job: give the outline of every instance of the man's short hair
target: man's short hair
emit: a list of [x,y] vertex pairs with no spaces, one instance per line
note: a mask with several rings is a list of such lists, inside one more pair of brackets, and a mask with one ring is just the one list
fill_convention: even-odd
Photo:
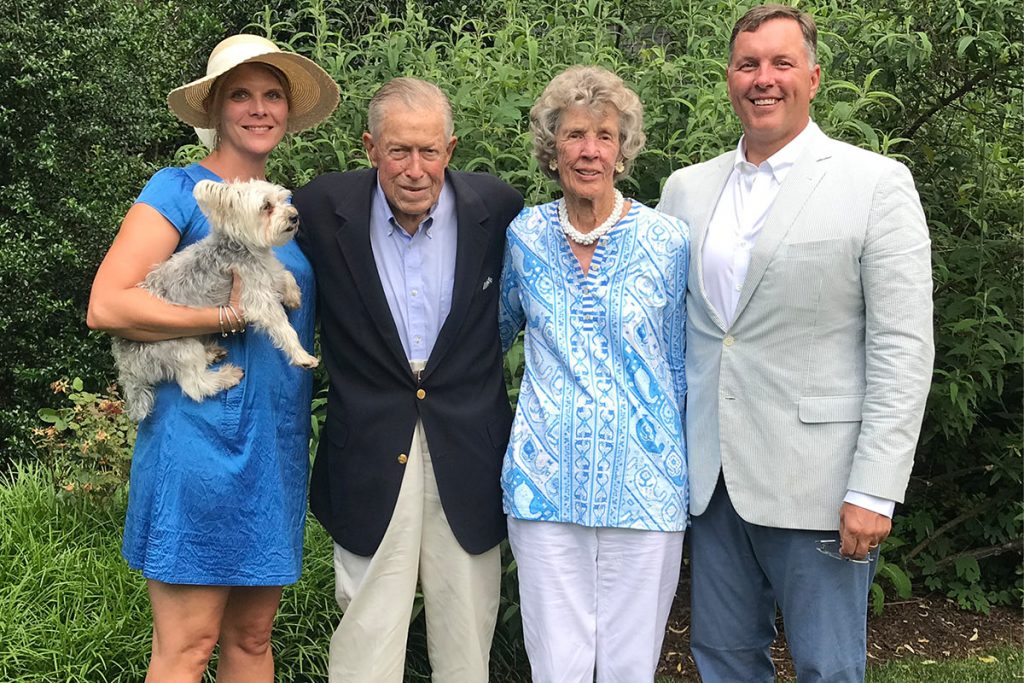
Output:
[[423,80],[409,77],[398,77],[389,81],[379,88],[370,101],[368,108],[368,129],[371,136],[377,139],[388,106],[395,102],[401,102],[408,109],[439,109],[444,117],[446,138],[450,138],[454,131],[453,119],[450,101],[443,91],[434,84]]
[[808,58],[809,66],[813,67],[817,62],[817,29],[813,17],[809,14],[796,8],[778,4],[764,4],[750,9],[737,21],[733,28],[729,44],[729,60],[731,64],[735,41],[740,32],[754,32],[765,22],[776,19],[790,19],[797,22],[803,35],[805,50]]

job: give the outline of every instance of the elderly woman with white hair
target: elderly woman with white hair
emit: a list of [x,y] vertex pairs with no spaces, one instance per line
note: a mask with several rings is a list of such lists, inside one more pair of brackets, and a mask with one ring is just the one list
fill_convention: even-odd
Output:
[[[218,333],[227,355],[223,361],[244,369],[241,383],[200,403],[188,398],[174,381],[157,385],[153,411],[140,423],[133,456],[122,555],[146,577],[153,618],[153,646],[147,681],[200,681],[215,645],[220,645],[217,681],[271,682],[275,674],[269,636],[283,587],[298,580],[301,569],[308,466],[309,409],[313,381],[307,371],[291,365],[262,329],[248,332],[237,282],[224,306],[193,308],[164,302],[138,286],[152,267],[209,235],[210,227],[191,192],[198,182],[264,179],[268,157],[287,132],[304,130],[324,120],[336,106],[340,95],[332,77],[309,59],[280,49],[267,38],[242,34],[220,41],[209,57],[206,76],[173,90],[167,98],[171,110],[213,148],[198,164],[161,169],[149,180],[125,218],[95,277],[88,309],[88,326],[139,342]],[[308,352],[313,346],[314,296],[313,269],[295,243],[275,248],[275,255],[294,276],[302,292],[301,306],[287,314]]]
[[689,242],[687,225],[621,195],[614,183],[626,174],[644,144],[642,103],[618,76],[602,68],[576,66],[553,78],[530,112],[534,152],[542,170],[561,185],[562,199],[524,210],[509,227],[499,313],[503,345],[507,348],[525,324],[525,370],[501,480],[512,550],[517,561],[526,646],[535,682],[572,683],[597,681],[653,681],[679,572],[688,501],[683,419],[686,388],[684,373],[685,297]]

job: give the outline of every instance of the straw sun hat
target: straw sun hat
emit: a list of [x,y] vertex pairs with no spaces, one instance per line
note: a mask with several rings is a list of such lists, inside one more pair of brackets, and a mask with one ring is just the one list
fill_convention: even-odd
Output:
[[213,121],[204,103],[216,79],[236,66],[245,63],[261,63],[273,66],[285,75],[290,93],[290,105],[287,131],[294,132],[310,128],[325,119],[338,106],[339,90],[334,80],[316,63],[298,54],[283,51],[267,38],[246,34],[238,34],[225,39],[216,46],[210,55],[205,76],[171,91],[167,99],[171,111],[184,122],[195,127],[202,138],[205,129],[211,128]]

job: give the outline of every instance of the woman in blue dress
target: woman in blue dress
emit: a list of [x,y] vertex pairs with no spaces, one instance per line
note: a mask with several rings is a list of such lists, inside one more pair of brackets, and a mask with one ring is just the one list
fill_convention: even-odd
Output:
[[689,245],[687,225],[625,197],[614,187],[644,146],[643,115],[640,99],[616,75],[599,67],[572,67],[551,80],[530,112],[534,155],[545,173],[560,184],[561,200],[525,209],[509,226],[500,302],[500,332],[506,348],[525,325],[525,370],[501,479],[511,547],[517,561],[525,642],[535,683],[592,683],[653,680],[680,570],[683,537],[687,522],[687,475],[683,425],[686,385],[684,373],[685,300]]
[[[244,335],[244,311],[239,308],[239,282],[233,288],[229,307],[191,308],[165,303],[137,286],[153,266],[206,236],[210,229],[191,192],[198,180],[264,179],[268,156],[288,131],[304,130],[325,119],[338,103],[338,88],[329,75],[309,59],[281,50],[266,38],[238,34],[221,42],[210,55],[206,76],[172,91],[167,99],[174,114],[211,140],[212,151],[200,162],[184,168],[163,168],[151,178],[126,216],[96,275],[89,304],[88,326],[134,340],[145,341],[206,334],[231,334],[221,341],[228,351],[224,361],[243,368],[244,377],[237,386],[199,403],[186,397],[175,382],[158,384],[154,409],[139,425],[130,478],[129,501],[122,552],[130,566],[146,576],[154,623],[148,681],[200,680],[214,647],[219,643],[218,681],[273,681],[270,634],[283,586],[299,580],[306,502],[311,374],[290,364],[263,331],[251,329]],[[295,277],[303,294],[301,307],[287,314],[307,350],[312,350],[315,298],[311,266],[293,242],[274,251]]]

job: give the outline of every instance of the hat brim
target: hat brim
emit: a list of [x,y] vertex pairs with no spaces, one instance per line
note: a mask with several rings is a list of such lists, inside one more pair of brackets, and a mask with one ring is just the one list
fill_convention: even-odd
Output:
[[[277,68],[287,77],[290,94],[290,105],[287,130],[292,133],[307,129],[326,119],[336,107],[340,98],[339,88],[329,74],[313,61],[303,56],[291,52],[269,51],[246,58],[231,68],[247,63],[265,63]],[[197,128],[213,128],[210,112],[206,111],[205,102],[216,79],[230,71],[229,69],[223,73],[208,75],[172,90],[167,97],[168,107],[183,122]]]

